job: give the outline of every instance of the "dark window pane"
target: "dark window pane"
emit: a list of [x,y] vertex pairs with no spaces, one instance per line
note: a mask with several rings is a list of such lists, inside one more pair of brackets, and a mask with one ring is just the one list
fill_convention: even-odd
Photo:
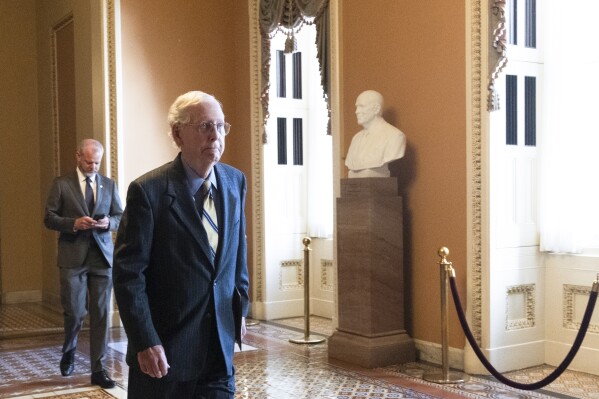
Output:
[[517,110],[517,76],[513,75],[506,75],[506,145],[517,145],[517,119],[518,115]]
[[517,35],[518,31],[517,26],[517,0],[509,0],[508,11],[508,38],[509,44],[517,45]]
[[525,79],[525,146],[536,146],[536,77],[532,77],[526,76]]
[[287,165],[287,145],[286,141],[287,135],[286,129],[287,125],[287,121],[286,118],[277,118],[277,135],[278,141],[277,139],[278,153],[278,165]]
[[292,54],[293,60],[293,99],[302,99],[302,75],[301,52],[297,52]]
[[525,42],[525,46],[529,48],[536,48],[536,0],[526,0],[526,9],[525,13],[526,21],[526,28],[525,26],[526,33]]
[[293,118],[293,161],[294,165],[303,165],[303,120],[300,118]]
[[285,55],[283,51],[277,51],[276,63],[277,85],[277,96],[282,98],[286,97],[286,60]]

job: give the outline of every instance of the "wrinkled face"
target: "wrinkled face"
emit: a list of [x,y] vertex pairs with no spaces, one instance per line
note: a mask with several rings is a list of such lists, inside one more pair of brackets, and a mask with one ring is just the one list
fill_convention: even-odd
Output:
[[376,101],[372,97],[365,94],[361,94],[356,101],[356,112],[357,120],[358,124],[363,125],[367,125],[375,119],[378,110]]
[[214,101],[210,101],[193,106],[189,108],[190,122],[186,124],[177,124],[172,131],[175,142],[180,148],[183,158],[191,162],[203,165],[212,165],[218,162],[225,150],[225,134],[219,133],[215,127],[205,130],[198,127],[201,122],[224,123],[224,114],[219,104]]
[[99,170],[103,154],[103,151],[99,151],[96,147],[89,146],[85,147],[81,151],[76,153],[77,165],[80,171],[86,176],[93,176]]

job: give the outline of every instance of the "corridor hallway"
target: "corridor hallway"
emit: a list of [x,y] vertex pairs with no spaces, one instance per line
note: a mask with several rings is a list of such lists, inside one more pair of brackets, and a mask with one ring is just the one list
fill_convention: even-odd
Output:
[[[520,399],[535,398],[599,398],[599,376],[568,371],[545,389],[531,392],[519,391],[496,382],[493,378],[473,376],[466,383],[441,385],[430,383],[422,379],[422,373],[435,367],[424,363],[412,363],[373,369],[365,369],[327,358],[327,343],[309,346],[290,343],[288,339],[303,337],[303,317],[261,323],[248,327],[248,333],[244,340],[244,351],[235,354],[237,392],[236,399],[297,399],[412,398],[516,398]],[[126,336],[121,328],[111,328],[111,341],[109,345],[107,367],[110,374],[117,382],[117,388],[104,390],[90,384],[88,334],[84,331],[81,336],[73,376],[61,377],[58,366],[61,356],[62,332],[62,318],[58,312],[38,304],[0,305],[0,398],[106,399],[126,397],[128,367],[125,362],[123,352],[126,345]],[[507,374],[510,379],[523,383],[538,381],[554,368],[542,366]],[[312,333],[328,336],[332,333],[331,320],[313,316],[310,321]]]

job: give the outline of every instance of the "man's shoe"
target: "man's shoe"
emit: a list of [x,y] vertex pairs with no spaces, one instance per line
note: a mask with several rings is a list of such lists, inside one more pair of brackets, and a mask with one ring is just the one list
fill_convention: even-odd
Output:
[[112,388],[116,385],[115,381],[110,378],[105,370],[101,370],[103,371],[93,372],[91,375],[91,384],[95,385],[99,385],[102,388]]
[[62,376],[68,376],[72,374],[74,370],[74,361],[75,349],[71,350],[63,353],[60,363],[60,369]]

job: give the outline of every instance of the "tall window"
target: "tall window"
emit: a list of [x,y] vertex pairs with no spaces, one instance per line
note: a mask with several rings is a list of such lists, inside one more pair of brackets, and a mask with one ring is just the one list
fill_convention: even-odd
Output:
[[497,88],[501,102],[499,110],[491,113],[491,155],[493,176],[491,185],[493,217],[492,222],[496,248],[514,248],[534,246],[539,244],[537,175],[539,150],[537,146],[537,125],[541,93],[538,87],[543,78],[542,50],[537,44],[538,29],[536,4],[534,0],[509,0],[506,12],[508,48],[508,62],[503,74],[497,82]]
[[595,183],[596,157],[594,149],[599,148],[599,133],[594,116],[597,111],[599,83],[595,76],[599,66],[599,56],[594,49],[594,17],[599,9],[597,1],[575,0],[566,3],[555,0],[508,0],[507,11],[508,63],[501,83],[501,111],[491,114],[491,130],[495,148],[498,182],[494,196],[499,213],[496,219],[499,227],[496,231],[500,246],[522,246],[539,245],[542,251],[577,253],[589,248],[599,248],[599,208],[595,199],[599,196],[599,185]]
[[597,201],[599,189],[596,178],[598,168],[596,150],[599,146],[599,130],[596,119],[598,105],[597,96],[599,85],[596,75],[599,68],[599,56],[595,48],[595,20],[599,7],[596,1],[577,0],[562,2],[552,0],[547,3],[547,28],[545,33],[545,60],[544,111],[541,123],[543,127],[541,159],[541,250],[578,253],[590,248],[599,248],[599,207]]
[[[268,179],[265,195],[271,190],[283,199],[278,204],[270,203],[269,214],[278,215],[286,219],[292,215],[300,231],[294,229],[294,233],[303,233],[313,237],[331,238],[333,229],[332,139],[327,133],[328,115],[322,88],[318,60],[316,56],[316,29],[312,24],[304,27],[296,34],[297,46],[296,51],[285,52],[286,35],[279,31],[271,40],[271,59],[269,111],[270,116],[267,126],[269,142],[265,148],[265,175]],[[273,206],[281,206],[280,212],[273,211]]]

